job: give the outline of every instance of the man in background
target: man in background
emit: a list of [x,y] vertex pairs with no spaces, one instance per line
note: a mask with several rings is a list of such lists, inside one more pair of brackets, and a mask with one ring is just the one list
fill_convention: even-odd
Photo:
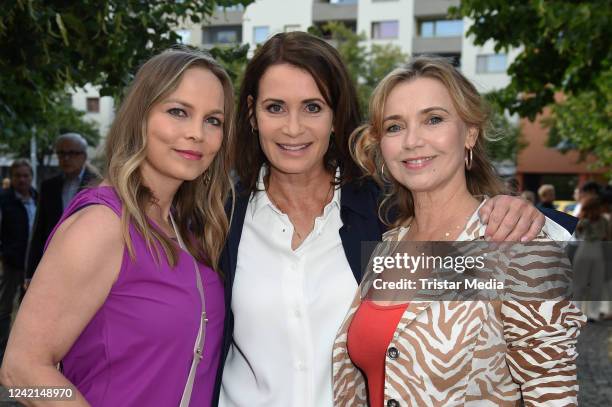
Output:
[[9,334],[14,301],[23,285],[27,245],[34,222],[37,208],[36,206],[37,192],[32,186],[33,172],[29,161],[21,158],[13,162],[9,170],[9,174],[11,181],[11,186],[0,194],[0,253],[2,260],[2,273],[0,277],[0,361],[3,357]]
[[78,191],[97,179],[98,176],[94,169],[87,164],[87,142],[79,133],[67,133],[62,135],[56,140],[55,149],[61,171],[60,174],[45,181],[41,184],[37,214],[27,259],[26,270],[26,285],[32,277],[42,257],[45,244],[51,232],[59,220],[64,210]]

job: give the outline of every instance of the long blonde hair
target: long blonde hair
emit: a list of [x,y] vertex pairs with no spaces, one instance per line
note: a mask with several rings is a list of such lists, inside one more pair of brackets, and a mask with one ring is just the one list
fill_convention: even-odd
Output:
[[[371,97],[369,105],[369,119],[367,123],[357,128],[352,134],[349,142],[352,156],[359,166],[386,191],[379,209],[379,215],[382,221],[393,226],[404,225],[414,214],[414,204],[411,192],[387,174],[381,174],[384,161],[380,149],[380,140],[384,133],[383,120],[385,105],[391,91],[399,84],[423,77],[439,80],[449,92],[454,106],[462,120],[469,126],[477,129],[476,142],[472,150],[473,158],[471,169],[466,171],[467,188],[472,195],[485,195],[492,196],[503,193],[505,189],[486,153],[487,136],[490,129],[489,111],[474,85],[444,58],[434,57],[417,57],[404,67],[397,68],[387,75],[376,87]],[[397,216],[394,222],[389,221],[390,212]]]
[[106,177],[115,189],[123,204],[122,222],[122,233],[131,258],[136,257],[129,232],[131,222],[145,239],[149,250],[154,250],[159,261],[159,246],[163,251],[169,264],[174,268],[178,258],[176,245],[166,236],[151,225],[145,214],[145,209],[156,200],[150,189],[143,184],[140,168],[146,157],[147,133],[147,118],[153,106],[177,88],[185,71],[190,68],[197,67],[206,69],[215,75],[221,83],[224,91],[224,109],[223,140],[219,150],[206,172],[193,180],[183,182],[174,197],[173,212],[180,235],[193,237],[185,240],[188,251],[198,260],[207,264],[220,273],[218,263],[228,231],[229,225],[224,206],[233,186],[229,173],[228,148],[231,142],[233,107],[233,90],[229,76],[221,66],[207,54],[185,48],[173,48],[152,57],[139,69],[133,82],[129,88],[109,132],[106,145],[106,156],[107,160]]

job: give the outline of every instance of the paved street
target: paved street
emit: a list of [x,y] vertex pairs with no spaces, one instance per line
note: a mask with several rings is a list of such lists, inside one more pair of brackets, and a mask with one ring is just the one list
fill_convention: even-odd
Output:
[[583,330],[579,339],[578,348],[579,355],[578,364],[578,370],[580,390],[579,397],[579,406],[584,407],[608,407],[612,406],[612,321],[606,321],[593,324],[589,323]]
[[[612,321],[593,324],[589,323],[582,332],[578,345],[579,358],[578,363],[578,370],[580,386],[579,403],[580,407],[612,407]],[[15,407],[21,404],[7,402],[2,388],[0,386],[0,406]]]

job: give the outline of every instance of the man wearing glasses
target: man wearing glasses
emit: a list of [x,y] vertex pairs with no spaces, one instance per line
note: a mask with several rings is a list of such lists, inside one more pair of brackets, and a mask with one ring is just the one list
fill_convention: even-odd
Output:
[[61,171],[58,175],[42,182],[39,196],[38,209],[28,253],[26,267],[26,285],[32,277],[42,256],[46,240],[60,218],[65,208],[80,189],[88,185],[98,177],[94,169],[87,164],[87,142],[79,133],[67,133],[62,135],[56,140],[55,149]]

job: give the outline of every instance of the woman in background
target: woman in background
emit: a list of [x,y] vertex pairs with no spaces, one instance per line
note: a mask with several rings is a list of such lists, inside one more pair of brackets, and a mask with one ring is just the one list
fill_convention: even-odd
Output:
[[590,197],[582,202],[578,223],[575,234],[576,239],[580,242],[574,257],[575,295],[583,311],[590,321],[598,321],[600,317],[603,294],[606,288],[606,265],[604,253],[604,241],[610,240],[608,222],[603,215],[603,206],[599,197]]
[[[108,167],[102,185],[79,192],[67,208],[53,233],[15,322],[2,368],[3,386],[51,386],[76,389],[75,406],[168,406],[209,406],[220,354],[224,313],[224,298],[218,263],[228,227],[224,206],[230,186],[227,158],[232,110],[232,87],[226,72],[209,56],[195,51],[174,49],[153,57],[140,68],[118,112],[108,137],[106,148]],[[27,399],[28,406],[43,402]],[[62,372],[55,368],[62,361]]]

